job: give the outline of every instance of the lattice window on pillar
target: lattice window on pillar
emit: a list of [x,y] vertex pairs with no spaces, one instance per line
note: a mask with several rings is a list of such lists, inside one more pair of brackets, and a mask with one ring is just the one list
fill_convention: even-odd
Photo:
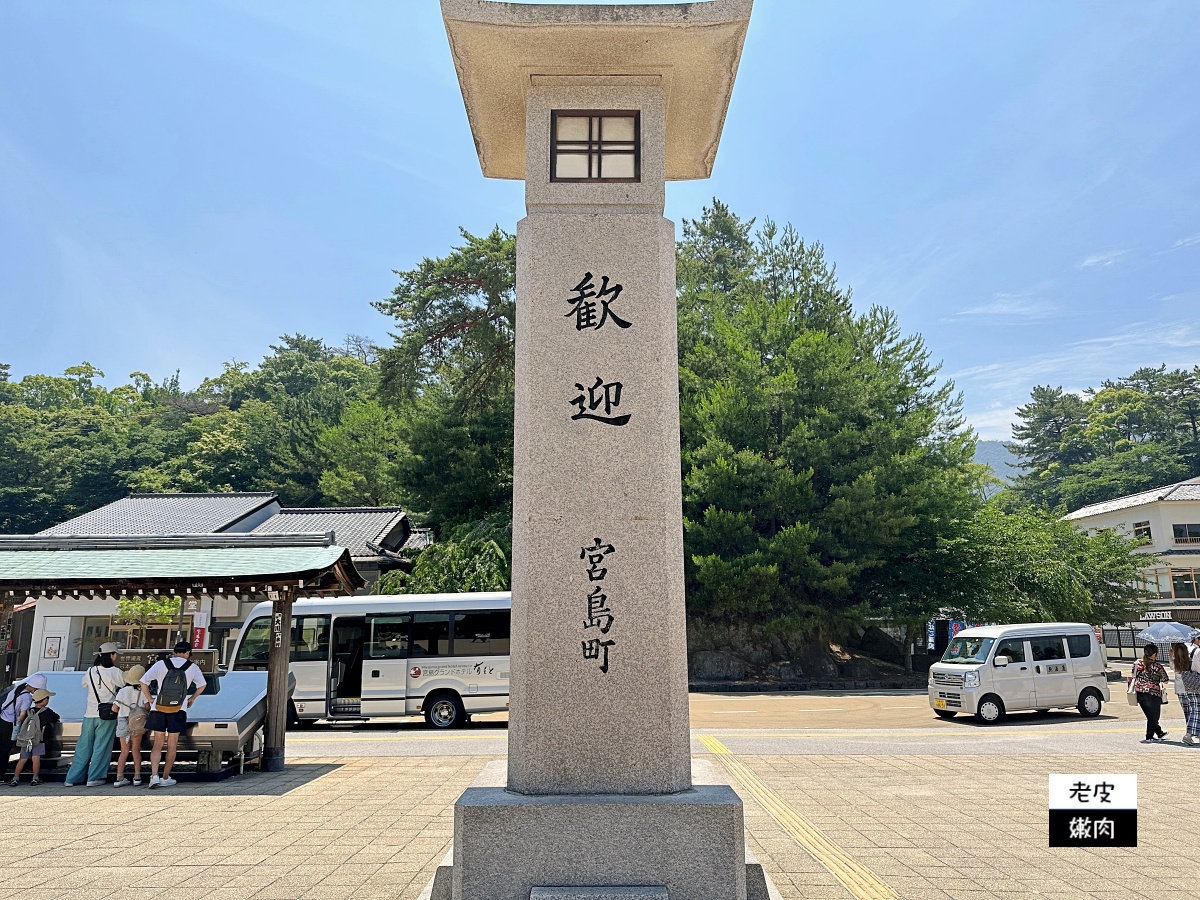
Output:
[[551,182],[640,182],[640,114],[635,111],[590,111],[556,110],[551,113]]

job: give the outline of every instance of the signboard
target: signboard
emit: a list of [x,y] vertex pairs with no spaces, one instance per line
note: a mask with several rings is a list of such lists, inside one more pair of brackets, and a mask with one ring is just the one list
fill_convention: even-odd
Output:
[[1173,617],[1172,611],[1149,611],[1141,615],[1140,621],[1170,621]]
[[207,629],[202,627],[195,627],[192,631],[192,644],[194,651],[199,650],[204,647]]
[[[157,661],[171,656],[173,651],[166,649],[126,649],[118,651],[116,665],[123,670],[127,670],[134,665],[141,665],[148,669]],[[193,650],[190,656],[191,661],[197,664],[205,675],[217,675],[217,652],[214,648],[209,650]]]
[[1137,847],[1137,774],[1108,775],[1088,774],[1049,774],[1049,847]]
[[185,614],[195,614],[201,611],[202,601],[200,597],[189,595],[184,597],[182,612]]

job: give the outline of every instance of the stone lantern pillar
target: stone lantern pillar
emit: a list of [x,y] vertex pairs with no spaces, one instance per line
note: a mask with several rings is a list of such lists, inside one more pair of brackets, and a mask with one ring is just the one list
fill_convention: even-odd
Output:
[[623,896],[626,887],[661,891],[647,896],[733,900],[746,897],[742,804],[732,790],[709,775],[693,784],[688,713],[681,509],[674,224],[663,217],[665,181],[710,176],[750,13],[751,0],[629,6],[530,5],[466,0],[442,0],[444,20],[484,176],[525,180],[527,216],[518,225],[511,703],[507,773],[492,767],[457,803],[452,878],[454,900],[543,896]]

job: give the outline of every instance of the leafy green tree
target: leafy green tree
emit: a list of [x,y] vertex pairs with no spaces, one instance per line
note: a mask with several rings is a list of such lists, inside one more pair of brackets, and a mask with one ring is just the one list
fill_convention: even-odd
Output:
[[334,504],[350,506],[376,505],[381,506],[400,504],[405,497],[399,470],[401,461],[409,452],[401,433],[401,424],[396,414],[374,401],[362,400],[351,403],[338,423],[322,433],[318,445],[328,461],[319,483],[323,498]]
[[969,519],[962,521],[959,531],[942,537],[936,554],[943,558],[939,566],[946,574],[946,605],[972,620],[989,622],[1074,621],[1100,624],[1133,620],[1144,608],[1137,581],[1143,567],[1153,562],[1153,557],[1135,551],[1137,542],[1105,530],[1092,537],[1056,515],[1032,510],[1005,511],[990,503]]
[[119,599],[114,618],[114,624],[133,625],[136,630],[131,637],[133,647],[143,647],[146,638],[145,631],[148,626],[155,624],[169,624],[179,616],[183,602],[181,596],[158,596],[122,595]]
[[447,540],[431,545],[418,555],[411,573],[395,570],[384,575],[375,588],[382,594],[487,591],[508,590],[510,585],[511,520],[501,520],[494,516],[457,529]]
[[515,326],[515,236],[496,228],[484,238],[460,231],[465,242],[443,258],[426,258],[413,270],[395,272],[401,278],[390,299],[372,304],[396,322],[393,346],[380,352],[381,394],[392,401],[417,397],[428,384],[443,383],[460,406],[481,406],[491,401],[496,383],[501,391],[512,379]]
[[[970,464],[975,439],[962,425],[952,384],[941,383],[920,336],[902,336],[894,314],[877,307],[857,316],[819,245],[807,245],[789,226],[781,230],[769,222],[756,231],[716,201],[698,222],[686,222],[679,255],[680,351],[682,401],[685,537],[689,606],[694,614],[731,622],[789,623],[799,627],[900,604],[892,589],[920,550],[932,551],[942,530],[974,510],[980,472]],[[939,607],[931,589],[906,613],[915,621]]]
[[462,232],[465,243],[443,258],[423,260],[414,270],[397,273],[401,279],[391,298],[374,305],[397,322],[393,346],[380,351],[380,395],[400,416],[400,437],[409,451],[397,463],[404,496],[439,534],[493,515],[511,516],[513,421],[513,341],[515,325],[515,238],[497,228],[483,238]]

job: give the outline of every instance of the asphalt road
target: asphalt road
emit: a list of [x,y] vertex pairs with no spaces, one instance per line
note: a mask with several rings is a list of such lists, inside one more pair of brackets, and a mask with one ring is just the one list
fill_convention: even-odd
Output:
[[[998,726],[981,726],[968,716],[944,721],[934,715],[923,692],[808,692],[792,694],[692,694],[690,699],[694,753],[706,753],[699,736],[716,736],[737,755],[804,755],[808,754],[905,755],[1106,752],[1187,753],[1200,753],[1180,743],[1184,724],[1177,702],[1164,708],[1163,724],[1169,731],[1168,742],[1143,746],[1144,720],[1138,708],[1127,705],[1119,685],[1113,685],[1114,702],[1106,703],[1100,717],[1085,720],[1075,710],[1011,715]],[[326,757],[506,755],[507,749],[507,714],[480,716],[463,728],[442,732],[430,728],[418,719],[389,720],[352,725],[319,725],[288,733],[288,758]]]

